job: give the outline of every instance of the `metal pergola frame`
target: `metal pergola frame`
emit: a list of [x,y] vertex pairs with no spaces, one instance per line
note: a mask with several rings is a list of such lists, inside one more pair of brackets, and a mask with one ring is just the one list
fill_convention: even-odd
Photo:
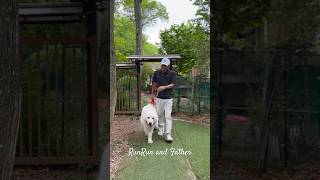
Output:
[[97,10],[104,10],[107,5],[106,1],[100,1],[96,0],[91,3],[82,1],[74,2],[49,2],[43,3],[45,2],[39,3],[19,3],[18,6],[19,21],[23,24],[31,24],[64,23],[72,23],[81,22],[85,21],[86,17],[91,14],[95,14]]
[[170,69],[172,69],[172,65],[177,63],[180,58],[181,60],[181,56],[178,54],[173,54],[169,55],[131,55],[127,57],[128,61],[132,62],[133,63],[139,64],[139,65],[144,63],[145,62],[160,62],[163,58],[167,58],[169,59],[171,63],[170,64]]
[[125,111],[116,112],[116,114],[139,114],[141,110],[141,86],[140,88],[141,80],[141,64],[142,66],[144,62],[160,62],[163,58],[167,58],[171,61],[170,65],[170,69],[172,69],[173,65],[176,65],[181,57],[179,54],[172,54],[170,55],[129,55],[127,58],[128,62],[122,63],[117,63],[116,66],[117,69],[136,69],[137,85],[137,93],[138,111],[127,112]]
[[83,5],[81,2],[61,2],[59,3],[20,3],[18,6],[19,22],[25,24],[33,24],[54,23],[65,23],[80,22],[84,20],[84,16]]

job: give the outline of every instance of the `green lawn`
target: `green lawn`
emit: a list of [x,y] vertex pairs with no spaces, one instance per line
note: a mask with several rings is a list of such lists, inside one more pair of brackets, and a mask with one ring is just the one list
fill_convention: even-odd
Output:
[[[116,174],[115,179],[131,180],[151,180],[162,180],[164,179],[169,180],[173,179],[178,180],[198,179],[209,179],[209,167],[210,165],[209,160],[210,156],[209,143],[210,139],[209,134],[209,128],[202,126],[179,121],[173,121],[173,135],[174,141],[170,144],[166,143],[163,138],[154,133],[153,139],[155,143],[151,144],[146,143],[147,139],[143,134],[129,138],[130,146],[136,151],[141,151],[141,148],[146,148],[147,151],[155,153],[152,155],[147,155],[143,156],[139,155],[133,155],[123,163],[120,169]],[[182,148],[184,152],[191,151],[192,155],[182,155],[180,150],[177,155],[171,155],[171,148],[175,148],[177,151]],[[167,154],[159,155],[155,155],[156,151],[161,151],[165,152],[167,148]]]
[[182,145],[184,148],[189,149],[194,153],[190,156],[187,156],[195,174],[196,174],[198,180],[199,179],[211,179],[209,178],[210,172],[210,129],[206,127],[189,123],[178,121],[174,124],[178,127],[174,130],[181,141]]

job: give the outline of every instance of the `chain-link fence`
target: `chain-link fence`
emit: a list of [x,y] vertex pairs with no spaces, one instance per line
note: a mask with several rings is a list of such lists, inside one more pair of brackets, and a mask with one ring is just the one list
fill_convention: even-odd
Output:
[[251,51],[229,50],[224,49],[214,52],[215,59],[214,66],[215,78],[213,82],[215,91],[214,102],[215,116],[214,129],[215,157],[217,158],[243,162],[253,167],[258,167],[262,169],[268,166],[279,167],[285,167],[294,165],[310,157],[315,157],[319,158],[320,146],[320,56],[311,53],[302,49],[293,48],[284,50],[272,50],[256,52]]

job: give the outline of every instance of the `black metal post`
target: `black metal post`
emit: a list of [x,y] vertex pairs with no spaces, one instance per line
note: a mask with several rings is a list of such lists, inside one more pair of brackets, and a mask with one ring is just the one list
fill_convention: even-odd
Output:
[[141,85],[140,87],[141,81],[141,73],[140,75],[141,68],[139,60],[137,60],[135,61],[136,65],[136,70],[137,86],[137,106],[139,113],[141,109]]
[[87,97],[88,113],[87,117],[88,127],[88,145],[90,154],[97,158],[98,156],[98,134],[97,99],[97,86],[96,84],[97,80],[96,76],[97,70],[96,64],[97,58],[97,39],[96,41],[97,33],[97,22],[96,1],[88,1],[88,3],[85,8],[86,16],[86,33],[87,39],[90,39],[86,46],[87,52]]
[[[288,159],[288,139],[287,124],[287,118],[288,114],[287,111],[284,111],[284,167],[287,167]],[[287,98],[288,100],[287,93],[287,85],[288,81],[287,76],[287,70],[286,68],[283,72],[283,95],[286,103],[285,104],[285,109],[287,109],[287,105],[288,103]]]

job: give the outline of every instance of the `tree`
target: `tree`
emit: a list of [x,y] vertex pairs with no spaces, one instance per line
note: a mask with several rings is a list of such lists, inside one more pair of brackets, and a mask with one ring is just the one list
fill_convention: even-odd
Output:
[[141,8],[141,4],[142,0],[134,0],[135,21],[136,31],[136,54],[139,55],[141,54],[142,50],[142,21]]
[[165,54],[180,54],[182,58],[181,59],[178,64],[177,70],[182,74],[189,74],[193,66],[197,64],[208,65],[209,61],[209,35],[201,26],[190,23],[184,24],[184,23],[180,25],[173,25],[168,29],[160,32],[160,41],[161,39],[160,48],[160,53]]
[[135,53],[137,54],[141,54],[142,52],[142,42],[143,34],[142,36],[143,27],[145,27],[154,23],[159,19],[166,20],[168,19],[168,13],[166,12],[166,8],[160,3],[154,0],[133,0],[135,1],[129,0],[123,0],[118,4],[122,4],[124,10],[123,14],[127,16],[132,20],[134,15],[134,19],[136,28],[136,49]]
[[[121,62],[123,62],[127,61],[126,57],[131,54],[135,54],[135,34],[133,33],[135,30],[135,26],[133,21],[131,21],[129,17],[121,15],[120,16],[119,14],[115,16],[114,29],[114,38],[116,59]],[[143,33],[142,38],[142,53],[145,54],[155,54],[159,51],[158,50],[156,46],[152,44],[147,42],[147,38]]]
[[[157,22],[157,20],[163,20],[165,21],[169,19],[168,13],[165,6],[159,2],[155,0],[143,0],[141,4],[142,27],[147,27]],[[118,4],[119,8],[124,10],[118,13],[120,14],[128,17],[132,20],[134,20],[134,5],[133,0],[119,0]]]
[[10,180],[14,163],[16,147],[17,136],[19,125],[20,114],[21,98],[19,66],[17,39],[17,6],[15,0],[10,0],[8,1],[2,1],[1,4],[2,9],[0,15],[0,25],[1,29],[0,38],[0,46],[2,47],[0,50],[0,115],[0,178],[3,180]]
[[197,16],[195,20],[193,21],[204,27],[209,33],[210,31],[210,26],[209,28],[210,20],[210,1],[208,0],[192,0],[194,1],[193,4],[197,6],[198,6],[198,10],[196,12],[196,16]]
[[[110,40],[106,43],[109,43],[111,47],[108,49],[110,50],[107,54],[109,55],[106,60],[110,62],[110,107],[110,121],[113,120],[115,109],[117,96],[116,83],[116,56],[115,52],[114,35],[114,11],[115,5],[114,0],[111,0],[110,3],[110,11],[108,12],[110,17],[110,21],[108,25],[107,23],[107,28],[109,29],[108,34],[109,32],[108,36],[111,37],[107,39]],[[109,126],[111,122],[110,122],[108,126]]]

